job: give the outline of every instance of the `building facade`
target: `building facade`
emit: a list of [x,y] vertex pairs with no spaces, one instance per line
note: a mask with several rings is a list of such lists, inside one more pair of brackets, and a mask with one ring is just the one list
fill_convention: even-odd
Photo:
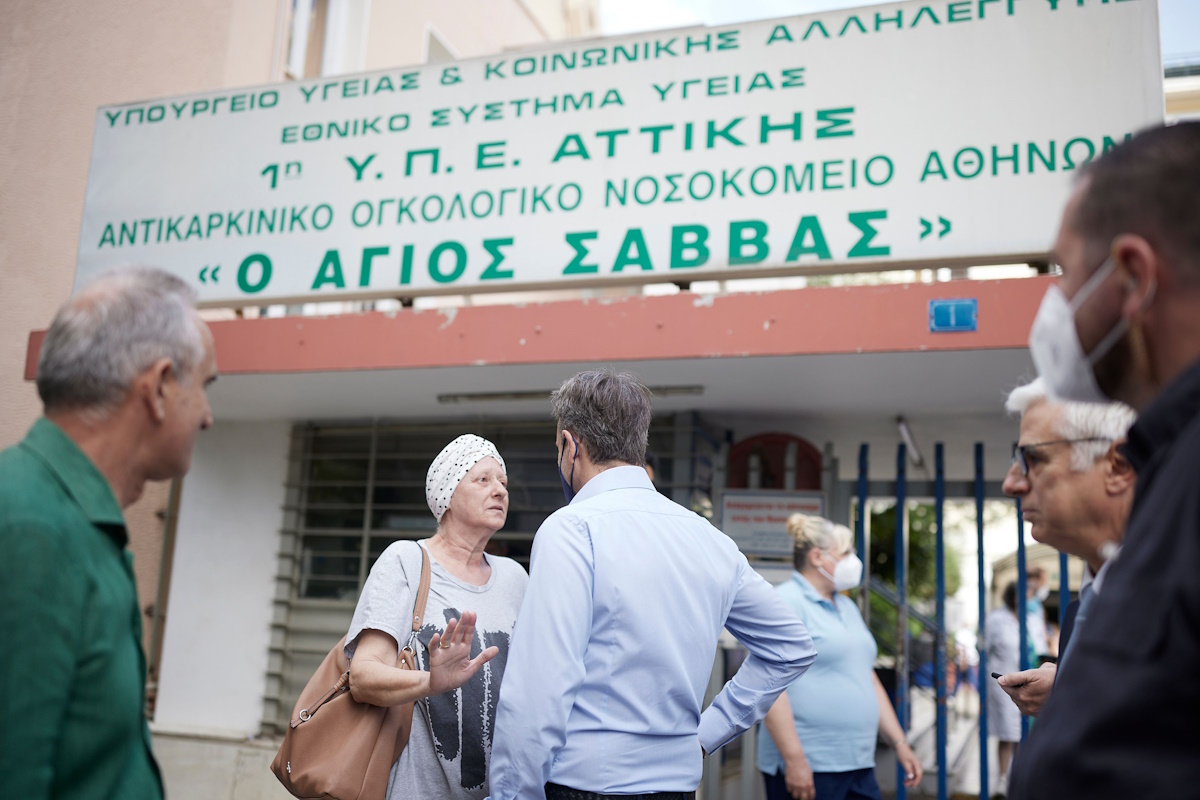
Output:
[[[660,490],[702,513],[713,513],[725,487],[821,490],[831,517],[849,521],[859,448],[868,445],[870,481],[895,481],[897,445],[908,442],[908,479],[930,485],[934,442],[944,444],[946,479],[965,487],[975,477],[975,443],[983,443],[989,496],[998,496],[1017,426],[1001,412],[1006,391],[1033,374],[1025,340],[1049,278],[1043,266],[908,270],[871,276],[765,278],[365,302],[208,310],[223,378],[210,393],[217,424],[200,438],[190,475],[173,485],[152,486],[129,514],[151,666],[153,730],[172,798],[285,797],[266,769],[300,688],[347,624],[373,559],[393,540],[428,536],[435,527],[424,501],[424,472],[442,445],[469,431],[494,440],[510,467],[511,511],[493,549],[526,563],[537,524],[562,503],[546,394],[579,369],[607,364],[638,373],[657,396],[651,438]],[[8,110],[0,160],[6,190],[0,198],[0,276],[7,312],[0,321],[0,445],[17,442],[40,411],[33,385],[40,334],[72,286],[96,107],[141,99],[471,57],[597,33],[595,0],[502,0],[445,2],[385,0],[223,0],[171,5],[135,2],[16,2],[1,8],[0,100]],[[977,303],[978,325],[971,331],[943,334],[930,329],[930,302],[965,298]],[[1180,74],[1165,83],[1169,119],[1200,114],[1196,78]]]

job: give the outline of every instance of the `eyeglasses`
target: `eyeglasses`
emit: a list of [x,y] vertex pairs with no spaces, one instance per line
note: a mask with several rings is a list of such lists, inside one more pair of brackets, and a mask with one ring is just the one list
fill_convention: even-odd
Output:
[[1110,442],[1114,439],[1103,437],[1088,437],[1084,438],[1053,440],[1022,445],[1014,444],[1013,450],[1012,463],[1019,467],[1022,476],[1029,476],[1028,451],[1038,448],[1061,444],[1069,444],[1089,442]]

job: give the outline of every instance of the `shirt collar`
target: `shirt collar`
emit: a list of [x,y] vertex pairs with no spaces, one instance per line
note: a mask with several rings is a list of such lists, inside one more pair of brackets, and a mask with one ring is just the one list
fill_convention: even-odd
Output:
[[581,502],[604,492],[619,489],[632,488],[656,491],[644,467],[629,465],[609,468],[599,473],[585,484],[570,502]]
[[1146,408],[1128,434],[1128,441],[1122,450],[1136,471],[1140,473],[1158,452],[1170,446],[1178,436],[1200,413],[1200,360],[1189,367],[1160,393],[1158,397]]
[[[793,570],[793,579],[799,586],[806,598],[814,602],[822,603],[827,606],[834,607],[834,603],[819,593],[807,578],[798,571]],[[837,594],[835,592],[834,599],[836,601]]]
[[119,528],[119,536],[109,531],[123,547],[127,539],[125,522],[119,505],[107,480],[93,463],[59,426],[42,417],[31,428],[21,445],[43,461],[50,469],[64,490],[79,506],[90,522],[105,528]]

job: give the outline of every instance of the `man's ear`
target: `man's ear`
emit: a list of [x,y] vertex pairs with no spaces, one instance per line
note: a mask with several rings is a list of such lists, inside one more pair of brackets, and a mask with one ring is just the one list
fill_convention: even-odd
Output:
[[566,458],[572,460],[578,457],[579,451],[578,441],[570,431],[563,429],[560,433],[560,437],[566,440],[563,446],[563,451]]
[[1118,442],[1111,445],[1107,457],[1107,467],[1105,477],[1105,489],[1109,495],[1118,495],[1132,489],[1136,483],[1137,476],[1130,462],[1120,453],[1118,446],[1122,442]]
[[1122,315],[1127,319],[1134,319],[1149,305],[1153,298],[1153,293],[1159,288],[1161,273],[1158,256],[1152,246],[1143,237],[1132,234],[1125,234],[1117,238],[1113,244],[1113,257],[1118,261],[1118,267],[1124,275],[1129,292],[1122,306]]
[[135,379],[134,390],[150,416],[157,423],[163,422],[166,416],[168,395],[173,388],[175,380],[171,359],[163,358],[155,362]]

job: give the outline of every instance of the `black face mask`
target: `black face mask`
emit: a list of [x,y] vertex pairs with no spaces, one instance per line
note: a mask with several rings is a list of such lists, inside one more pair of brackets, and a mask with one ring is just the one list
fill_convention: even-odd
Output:
[[[572,457],[571,466],[571,472],[569,478],[563,476],[561,468],[561,455],[557,466],[564,494],[567,504],[571,502],[576,493],[573,487],[573,478],[575,466],[575,459]],[[567,445],[568,443],[564,436],[564,441],[563,454],[566,455]]]

